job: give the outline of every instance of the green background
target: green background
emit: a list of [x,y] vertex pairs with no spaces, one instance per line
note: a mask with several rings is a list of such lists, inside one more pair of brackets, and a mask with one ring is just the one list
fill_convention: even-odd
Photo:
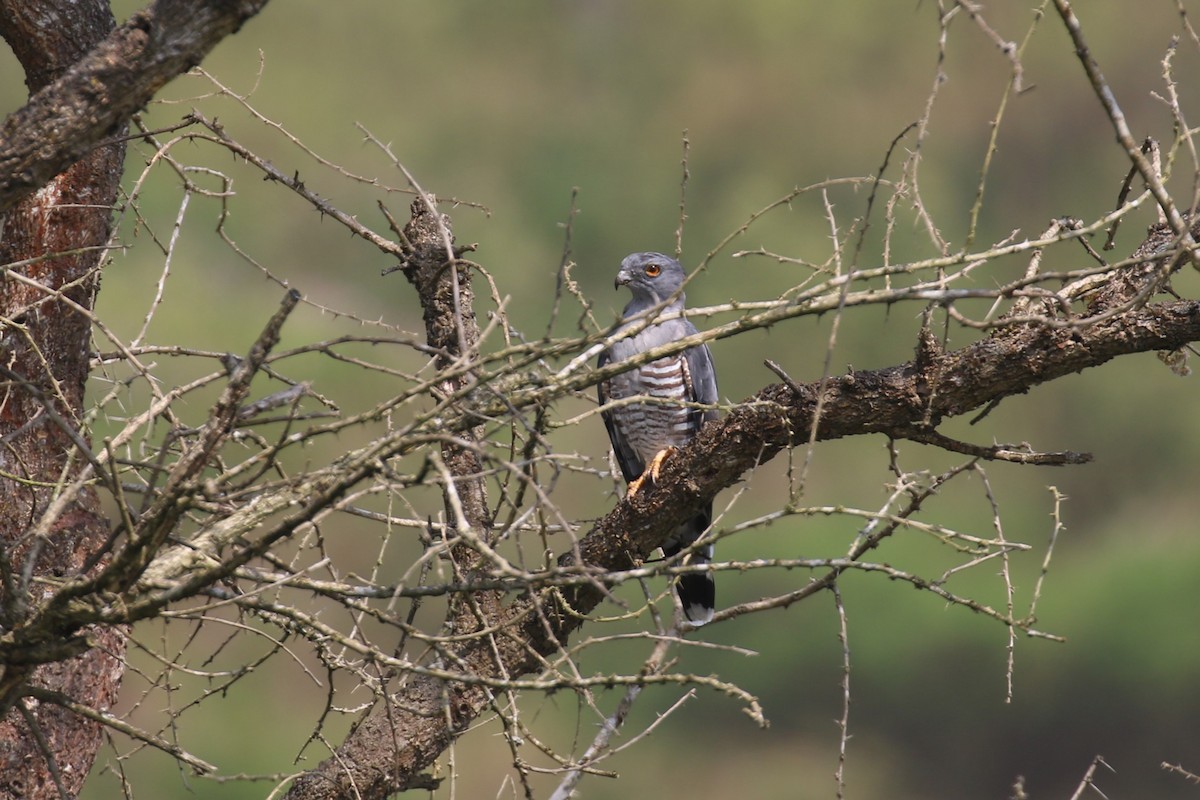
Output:
[[[535,336],[544,328],[574,187],[579,191],[572,230],[575,276],[605,325],[625,301],[610,284],[619,258],[634,250],[672,250],[678,218],[683,130],[691,144],[683,262],[690,267],[753,213],[797,187],[836,177],[874,175],[891,141],[921,114],[940,68],[943,77],[922,152],[921,185],[927,206],[955,250],[962,243],[990,130],[1011,66],[979,28],[960,11],[939,57],[937,4],[885,0],[701,2],[274,2],[205,60],[204,68],[326,159],[396,187],[405,181],[354,124],[383,140],[427,190],[487,206],[450,209],[459,241],[480,243],[475,257],[495,276],[515,324]],[[954,420],[945,430],[976,443],[1029,441],[1036,449],[1090,450],[1095,463],[1066,469],[987,465],[1008,538],[1036,545],[1013,564],[1019,604],[1026,604],[1051,527],[1051,484],[1065,493],[1062,533],[1039,608],[1039,628],[1067,637],[1067,643],[1018,639],[1013,702],[1005,703],[1006,631],[1002,626],[876,576],[849,575],[841,585],[849,622],[853,698],[846,774],[849,797],[1006,797],[1019,774],[1034,798],[1067,798],[1097,753],[1116,770],[1099,774],[1108,798],[1192,797],[1197,788],[1159,769],[1162,760],[1200,771],[1200,623],[1194,475],[1196,386],[1146,353],[1008,399],[977,427]],[[647,739],[602,765],[620,778],[585,777],[582,797],[834,797],[842,653],[834,603],[825,594],[799,606],[710,627],[701,638],[755,650],[757,656],[690,648],[678,668],[720,675],[759,696],[773,725],[758,730],[733,700],[702,690]],[[1043,18],[1024,58],[1026,91],[1009,102],[976,243],[1034,236],[1060,215],[1094,218],[1112,208],[1127,166],[1056,15]],[[420,332],[416,298],[399,276],[379,277],[389,260],[215,148],[182,144],[175,154],[238,175],[226,228],[244,249],[313,302]],[[214,236],[220,203],[196,198],[149,341],[244,351],[283,292]],[[253,676],[180,716],[181,742],[226,773],[287,773],[319,713],[325,692],[297,670]],[[1085,33],[1137,136],[1171,137],[1160,63],[1181,18],[1175,2],[1079,4]],[[377,229],[385,230],[372,193],[322,167],[225,97],[198,99],[212,84],[189,76],[171,85],[145,115],[150,126],[171,124],[194,106],[221,119],[232,136]],[[736,402],[776,379],[761,362],[772,357],[800,380],[816,379],[823,367],[831,320],[803,319],[713,345],[723,395]],[[887,455],[880,437],[817,446],[802,503],[878,508],[886,497]],[[911,359],[920,307],[853,311],[842,319],[831,370],[878,368]],[[137,332],[163,265],[146,232],[129,230],[129,249],[107,269],[97,311],[124,336]],[[731,539],[721,557],[815,557],[844,552],[858,522],[797,517]],[[732,259],[727,249],[688,289],[692,306],[771,298],[808,274],[764,259]],[[821,196],[810,193],[764,220],[734,246],[823,260],[831,249]],[[493,723],[469,734],[454,753],[457,797],[520,797],[510,781],[512,755]],[[261,797],[269,784],[220,784],[181,775],[165,755],[141,751],[122,764],[137,797]],[[596,721],[561,694],[528,700],[528,720],[560,745],[591,740]],[[979,481],[972,477],[930,504],[926,518],[989,536],[991,516]],[[761,571],[720,577],[722,607],[802,585],[804,572]],[[730,524],[777,507],[786,492],[785,458],[751,475]],[[162,170],[147,184],[141,211],[164,242],[180,205],[179,181]],[[133,676],[119,711],[148,726],[169,700]],[[602,460],[608,442],[596,419],[558,434],[557,448]],[[1197,118],[1197,44],[1184,39],[1175,65],[1185,112]],[[1020,39],[1035,15],[1027,3],[985,8],[986,20],[1006,39]],[[333,335],[346,321],[306,306],[288,326],[298,341]],[[879,558],[935,574],[943,562],[912,536]],[[627,729],[640,731],[681,694],[668,688],[646,690]],[[635,669],[649,651],[645,643],[583,659],[585,669]],[[994,565],[953,587],[1000,607],[1004,599]],[[907,469],[942,469],[960,459],[905,442],[898,446]],[[865,208],[866,190],[830,192],[843,231]],[[4,109],[24,101],[19,68],[5,51],[0,69]],[[1124,223],[1115,253],[1132,251],[1153,214],[1145,209]],[[931,255],[917,229],[898,230],[896,260]],[[118,778],[98,768],[84,798],[117,797]],[[1060,247],[1047,258],[1057,268],[1087,265],[1082,251]],[[1171,185],[1186,206],[1194,165],[1184,161]],[[578,514],[600,514],[611,502],[591,485]],[[386,397],[386,380],[338,389]],[[319,390],[342,375],[317,364],[313,376]],[[865,267],[881,261],[876,235],[860,260]],[[128,184],[150,151],[132,147]],[[1197,281],[1183,273],[1175,288],[1194,296]],[[893,157],[890,177],[914,140],[910,134]],[[538,778],[536,796],[548,795],[555,778]],[[390,205],[404,219],[408,199],[396,194]],[[558,328],[568,334],[579,311],[572,308]],[[951,347],[974,337],[952,329]],[[138,4],[118,3],[120,19]],[[323,755],[310,745],[307,766]]]

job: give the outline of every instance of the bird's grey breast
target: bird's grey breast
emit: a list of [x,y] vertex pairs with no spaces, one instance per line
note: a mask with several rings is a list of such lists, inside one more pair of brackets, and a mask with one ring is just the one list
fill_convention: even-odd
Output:
[[[691,384],[687,360],[681,352],[648,362],[614,377],[608,383],[608,396],[614,400],[635,397],[646,397],[646,402],[636,402],[614,409],[613,415],[623,434],[644,462],[649,462],[661,449],[686,445],[695,435],[695,416],[685,404],[692,399]],[[619,362],[674,340],[687,333],[663,329],[668,326],[650,326],[636,335],[613,345],[611,352],[613,362]]]

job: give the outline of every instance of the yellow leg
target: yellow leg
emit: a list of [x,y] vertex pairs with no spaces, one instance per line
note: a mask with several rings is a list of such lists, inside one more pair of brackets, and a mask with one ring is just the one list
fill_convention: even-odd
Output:
[[669,456],[677,449],[673,447],[667,447],[657,453],[642,474],[629,484],[627,491],[627,496],[631,496],[640,491],[643,484],[649,477],[651,483],[657,482],[662,465]]

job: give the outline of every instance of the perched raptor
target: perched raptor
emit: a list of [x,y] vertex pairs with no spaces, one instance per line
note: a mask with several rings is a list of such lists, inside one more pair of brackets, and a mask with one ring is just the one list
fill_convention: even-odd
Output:
[[[641,395],[654,400],[611,406],[602,412],[617,461],[633,495],[647,477],[654,481],[662,461],[672,448],[682,447],[694,439],[704,422],[716,418],[716,410],[689,407],[684,403],[713,404],[718,400],[715,371],[708,348],[703,344],[640,365],[598,385],[600,405]],[[634,253],[623,260],[614,285],[630,287],[633,300],[625,307],[620,332],[638,324],[650,311],[656,320],[634,335],[618,340],[599,356],[598,367],[623,361],[698,332],[682,315],[685,300],[682,288],[686,273],[676,260],[659,252]],[[696,625],[707,623],[715,613],[715,583],[710,572],[681,575],[674,585],[686,617]],[[700,513],[679,527],[661,549],[668,560],[690,545],[710,526],[712,515],[710,502]],[[712,560],[713,549],[710,543],[694,552],[685,563],[706,564]]]

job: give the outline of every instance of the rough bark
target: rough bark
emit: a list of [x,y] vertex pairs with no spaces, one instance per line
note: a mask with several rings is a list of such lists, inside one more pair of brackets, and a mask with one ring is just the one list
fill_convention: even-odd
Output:
[[[455,257],[450,219],[436,211],[433,198],[419,198],[412,203],[411,220],[405,229],[403,238],[409,251],[403,272],[417,292],[423,311],[427,343],[436,353],[435,366],[439,371],[447,369],[462,359],[471,360],[476,357],[480,333],[475,313],[470,264]],[[474,527],[486,530],[490,525],[485,486],[481,477],[482,461],[470,445],[480,439],[479,429],[466,431],[464,447],[451,443],[443,445],[442,454],[449,472],[455,477],[455,490],[467,522]],[[443,381],[439,391],[443,397],[453,396],[470,384],[472,377],[464,376]],[[446,518],[453,521],[455,513],[447,493]]]
[[[17,200],[42,186],[105,139],[113,136],[170,80],[201,62],[214,46],[260,11],[268,0],[159,0],[135,14],[103,40],[88,42],[86,56],[67,62],[71,68],[37,91],[23,108],[9,116],[0,128],[0,213],[10,208]],[[6,14],[26,20],[28,29],[61,29],[66,36],[74,32],[88,15],[74,16],[76,3],[6,0]],[[39,48],[19,36],[10,37],[4,30],[19,58],[30,55]],[[27,72],[27,81],[48,77],[47,72]]]
[[[10,208],[5,216],[0,247],[0,265],[45,257],[49,254],[86,250],[73,255],[35,261],[18,268],[24,282],[9,274],[0,286],[0,340],[3,352],[3,401],[0,405],[0,471],[0,536],[3,585],[0,589],[0,616],[6,629],[18,625],[41,595],[37,577],[80,574],[86,561],[105,541],[109,531],[95,491],[82,491],[40,536],[29,531],[58,493],[57,488],[84,461],[79,430],[89,358],[90,324],[88,317],[98,282],[98,263],[111,229],[111,207],[117,196],[125,148],[120,144],[96,149]],[[102,709],[115,701],[123,671],[124,640],[118,628],[97,628],[86,631],[93,648],[72,659],[39,667],[7,664],[0,679],[0,709],[9,712],[0,719],[0,795],[13,798],[54,798],[79,792],[100,746],[100,728],[55,705],[33,701],[22,693],[29,684],[83,699]],[[107,2],[31,3],[8,0],[0,4],[0,30],[26,69],[26,83],[33,94],[59,77],[114,27]]]

